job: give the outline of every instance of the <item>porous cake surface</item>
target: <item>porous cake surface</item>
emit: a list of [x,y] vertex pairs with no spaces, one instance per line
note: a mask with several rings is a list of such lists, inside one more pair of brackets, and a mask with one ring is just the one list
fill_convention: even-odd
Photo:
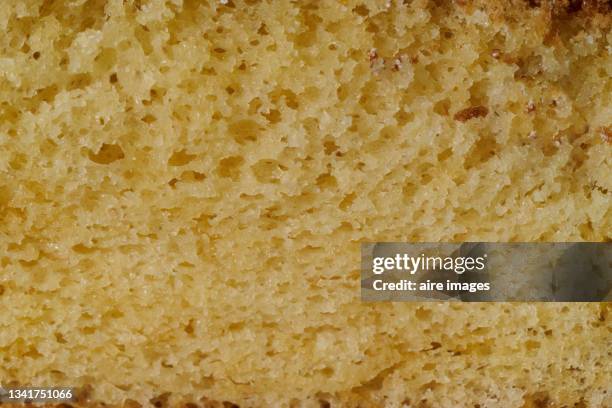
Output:
[[227,401],[244,406],[362,406],[459,407],[612,406],[610,304],[546,304],[362,303],[359,298],[359,243],[367,241],[599,241],[611,239],[612,38],[608,2],[387,1],[3,0],[0,15],[0,384],[84,386],[92,403],[160,405],[184,402]]

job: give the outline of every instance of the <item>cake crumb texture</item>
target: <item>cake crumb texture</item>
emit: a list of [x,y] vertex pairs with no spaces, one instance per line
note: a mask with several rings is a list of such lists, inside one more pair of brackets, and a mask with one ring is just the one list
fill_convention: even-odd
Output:
[[610,303],[548,304],[361,303],[359,296],[360,241],[610,241],[611,235],[612,34],[610,28],[610,1],[390,1],[2,0],[0,14],[0,383],[36,386],[72,385],[87,391],[85,400],[117,406],[172,406],[182,403],[251,407],[387,406],[392,407],[612,407],[612,383]]

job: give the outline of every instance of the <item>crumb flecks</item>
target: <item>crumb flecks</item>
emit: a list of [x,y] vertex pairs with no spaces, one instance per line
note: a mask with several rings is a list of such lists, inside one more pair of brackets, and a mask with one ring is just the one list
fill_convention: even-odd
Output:
[[395,71],[397,71],[401,70],[403,61],[404,60],[404,56],[401,55],[393,59],[393,65],[392,69]]
[[368,51],[368,59],[370,63],[370,66],[372,66],[378,58],[378,53],[376,48],[373,48]]
[[536,107],[535,103],[531,100],[527,103],[526,108],[526,112],[528,113],[532,113],[536,111]]
[[465,122],[471,119],[482,117],[486,117],[489,111],[487,107],[481,106],[473,106],[475,107],[470,107],[459,111],[454,115],[454,119],[461,122]]
[[601,139],[604,143],[612,144],[612,126],[609,126],[605,127],[601,127],[600,131],[600,135]]

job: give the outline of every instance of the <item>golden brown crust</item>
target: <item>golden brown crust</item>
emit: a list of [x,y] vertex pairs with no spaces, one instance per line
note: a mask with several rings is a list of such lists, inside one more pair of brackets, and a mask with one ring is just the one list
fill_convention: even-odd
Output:
[[540,28],[553,29],[559,24],[571,19],[582,25],[588,23],[588,27],[599,29],[609,29],[612,25],[612,1],[606,0],[513,0],[498,2],[493,2],[485,0],[456,0],[457,4],[471,11],[475,9],[486,10],[496,21],[529,21],[534,17]]

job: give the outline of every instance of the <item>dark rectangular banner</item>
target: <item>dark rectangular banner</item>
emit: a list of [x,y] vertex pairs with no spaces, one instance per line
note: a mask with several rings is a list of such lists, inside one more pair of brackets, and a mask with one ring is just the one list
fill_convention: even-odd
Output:
[[612,243],[577,242],[573,243],[498,243],[470,242],[466,243],[363,243],[361,249],[361,297],[363,301],[448,301],[481,302],[517,301],[542,302],[612,302]]

